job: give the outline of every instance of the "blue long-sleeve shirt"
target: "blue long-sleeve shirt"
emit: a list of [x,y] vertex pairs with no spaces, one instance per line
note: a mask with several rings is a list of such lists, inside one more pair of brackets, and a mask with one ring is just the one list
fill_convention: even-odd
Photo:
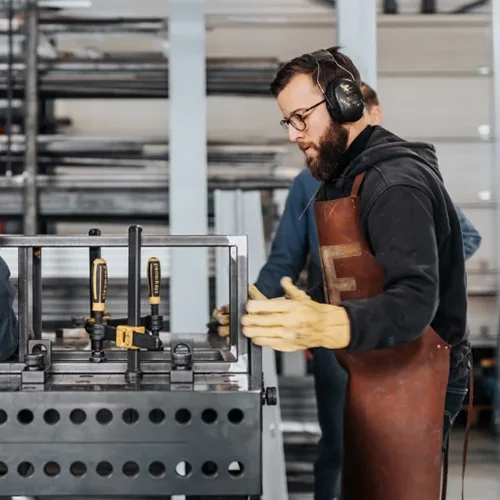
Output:
[[[268,298],[280,297],[283,293],[280,283],[281,277],[288,276],[296,283],[300,274],[305,267],[309,256],[308,275],[308,286],[312,287],[321,281],[321,268],[318,238],[315,220],[313,199],[320,183],[312,177],[309,170],[305,169],[293,180],[286,202],[284,211],[280,221],[273,241],[270,255],[266,263],[261,270],[255,285]],[[470,220],[465,215],[460,208],[456,207],[462,230],[465,259],[469,259],[479,248],[481,241],[481,236]]]

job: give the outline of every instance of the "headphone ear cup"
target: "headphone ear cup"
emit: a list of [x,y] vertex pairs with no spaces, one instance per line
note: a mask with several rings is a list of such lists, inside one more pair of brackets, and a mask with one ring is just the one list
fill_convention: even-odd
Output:
[[365,108],[364,99],[359,85],[352,80],[344,79],[336,79],[328,85],[325,94],[325,98],[327,101],[329,113],[333,120],[339,123],[352,123],[358,121],[363,115]]
[[342,118],[342,113],[339,107],[339,104],[337,100],[336,89],[336,80],[329,83],[325,90],[324,95],[326,101],[327,109],[332,120],[339,123],[343,123]]

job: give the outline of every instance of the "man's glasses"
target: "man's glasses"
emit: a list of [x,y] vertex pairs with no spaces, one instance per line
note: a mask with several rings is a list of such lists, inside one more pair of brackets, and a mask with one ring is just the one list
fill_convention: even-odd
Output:
[[299,113],[295,113],[291,115],[288,119],[284,119],[280,121],[280,125],[287,131],[288,131],[290,125],[298,131],[304,131],[307,127],[305,119],[310,112],[325,102],[325,100],[323,100]]

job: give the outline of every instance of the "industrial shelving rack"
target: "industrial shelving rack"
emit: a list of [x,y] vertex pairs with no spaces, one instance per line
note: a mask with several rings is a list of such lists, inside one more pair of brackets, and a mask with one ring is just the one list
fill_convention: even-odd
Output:
[[[11,129],[0,140],[0,149],[8,174],[0,178],[0,218],[22,222],[20,229],[26,236],[51,232],[56,223],[76,221],[92,224],[123,221],[169,227],[171,207],[167,171],[172,155],[164,137],[82,137],[58,133],[58,125],[68,123],[54,117],[54,98],[106,99],[120,98],[141,99],[170,98],[169,53],[116,53],[90,57],[77,57],[57,51],[57,35],[62,34],[98,33],[103,34],[130,33],[169,38],[168,21],[162,18],[126,18],[71,16],[47,11],[44,6],[79,7],[79,2],[27,0],[12,2],[13,11],[23,15],[21,22],[4,27],[6,36],[21,38],[23,53],[8,54],[0,68],[0,98],[23,103],[15,111],[23,132],[14,136]],[[207,222],[209,230],[214,227],[214,191],[219,190],[271,190],[289,187],[290,180],[277,174],[282,148],[278,146],[216,145],[207,147]],[[268,83],[279,65],[278,60],[254,59],[238,60],[208,59],[206,63],[206,95],[262,96],[268,94]],[[44,321],[51,326],[61,327],[79,323],[78,313],[85,301],[78,292],[81,282],[54,277],[48,283]],[[214,279],[210,278],[210,308],[215,305]],[[266,214],[273,215],[273,204],[264,206]],[[39,56],[41,37],[47,55]],[[72,298],[61,306],[61,293]],[[167,299],[162,306],[168,318],[169,303]],[[166,278],[165,285],[168,298],[170,281]],[[7,113],[12,125],[12,107]]]
[[[48,229],[45,224],[64,220],[96,222],[125,220],[129,223],[162,223],[173,234],[206,235],[213,231],[214,193],[228,190],[241,194],[244,190],[254,193],[288,187],[291,179],[276,174],[281,147],[243,147],[206,144],[206,96],[226,94],[251,96],[267,94],[268,82],[280,63],[276,60],[256,60],[236,61],[206,60],[203,48],[205,21],[202,1],[171,0],[168,29],[168,61],[161,55],[141,54],[108,57],[103,60],[63,59],[57,56],[51,58],[39,57],[39,35],[56,35],[60,32],[98,32],[135,31],[143,34],[165,32],[165,24],[163,19],[129,19],[125,20],[48,17],[42,7],[71,7],[81,0],[13,0],[13,10],[23,15],[23,58],[10,57],[4,72],[0,71],[0,95],[11,101],[22,98],[23,130],[16,138],[9,132],[4,144],[11,173],[0,180],[0,217],[22,217],[22,233],[32,236]],[[70,97],[108,99],[116,97],[137,99],[168,98],[172,126],[168,148],[162,138],[136,138],[130,139],[66,137],[57,133],[57,129],[41,130],[40,121],[53,120],[51,101]],[[165,320],[165,328],[174,333],[206,329],[210,301],[215,295],[208,259],[193,254],[201,249],[183,249],[172,255],[162,296],[171,300],[163,300],[160,308]],[[265,474],[264,499],[279,498],[286,500],[283,452],[278,407],[264,413],[264,470],[274,463],[274,472]],[[61,312],[68,318],[70,311],[55,310],[52,318],[46,318],[47,303],[56,304],[69,297],[78,311],[83,304],[88,309],[88,278],[77,280],[56,276],[44,281],[44,319],[56,324]],[[132,173],[121,178],[111,173],[105,178],[100,175],[76,176],[73,172],[75,165],[96,168],[152,165],[162,168],[168,163],[169,176]],[[111,279],[112,260],[103,255],[110,264],[110,307],[117,316],[124,314],[125,295],[120,296],[114,286],[126,291],[125,280]],[[276,380],[274,361],[267,352],[262,362],[267,384]],[[145,155],[143,145],[157,146],[164,145],[161,154]],[[185,124],[194,114],[199,121],[194,130]],[[181,77],[186,63],[193,70],[186,80]],[[61,151],[53,147],[55,143],[66,146]],[[63,164],[64,173],[54,171]],[[188,207],[194,198],[196,207]],[[47,251],[42,266],[47,265]],[[261,209],[260,198],[256,208]],[[185,282],[191,285],[186,291]]]

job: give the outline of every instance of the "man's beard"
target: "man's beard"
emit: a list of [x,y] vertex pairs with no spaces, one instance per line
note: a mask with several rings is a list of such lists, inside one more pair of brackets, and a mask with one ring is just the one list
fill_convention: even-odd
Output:
[[314,148],[317,152],[316,157],[306,159],[306,164],[311,173],[318,181],[328,183],[336,179],[341,175],[343,167],[342,162],[347,146],[349,133],[347,129],[335,122],[332,122],[319,142],[319,146],[311,144],[307,146]]

